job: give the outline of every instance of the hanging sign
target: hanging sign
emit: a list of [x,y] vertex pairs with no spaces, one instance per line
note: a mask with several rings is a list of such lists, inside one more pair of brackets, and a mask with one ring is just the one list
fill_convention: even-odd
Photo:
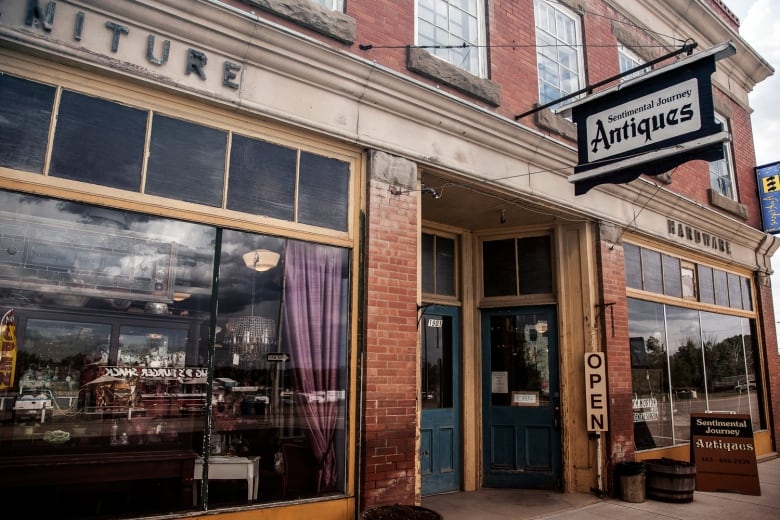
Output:
[[696,483],[695,487],[696,491],[737,492],[748,495],[761,495],[751,418],[749,414],[707,413],[691,413],[691,461],[696,465]]
[[780,161],[773,163],[757,167],[756,172],[758,181],[759,195],[762,214],[763,232],[774,234],[780,232]]
[[653,175],[661,174],[682,163],[695,159],[713,161],[723,159],[723,144],[730,136],[715,119],[711,81],[716,60],[733,55],[736,51],[734,44],[727,42],[709,50],[683,59],[673,64],[625,82],[615,87],[563,106],[557,111],[571,115],[577,126],[578,142],[578,163],[568,181],[575,184],[575,195],[582,195],[595,186],[606,183],[624,183],[635,179],[642,174]]
[[6,312],[0,320],[0,390],[7,390],[13,387],[15,371],[17,352],[16,329],[13,309]]

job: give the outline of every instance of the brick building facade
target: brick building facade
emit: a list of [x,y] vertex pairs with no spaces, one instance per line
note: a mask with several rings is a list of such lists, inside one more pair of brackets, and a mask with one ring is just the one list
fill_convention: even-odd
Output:
[[[663,457],[689,459],[690,414],[718,411],[746,415],[752,422],[756,457],[775,457],[780,423],[780,367],[770,283],[770,259],[780,243],[763,230],[748,93],[774,71],[739,35],[739,21],[721,1],[499,0],[482,1],[216,0],[52,1],[5,2],[0,27],[0,93],[13,101],[0,108],[1,300],[6,355],[0,364],[0,474],[0,488],[33,497],[70,475],[75,486],[59,492],[49,507],[86,518],[109,514],[131,516],[354,519],[373,505],[418,503],[426,494],[500,487],[610,493],[617,463]],[[714,115],[729,135],[717,160],[684,160],[666,172],[617,184],[606,182],[576,196],[571,177],[578,162],[577,127],[559,109],[642,79],[617,77],[630,68],[651,76],[728,41],[735,53],[717,62],[711,78]],[[603,353],[606,365],[604,424],[593,429],[584,356]],[[154,409],[161,395],[178,403],[184,394],[196,405]],[[101,487],[103,502],[75,484]],[[158,477],[148,467],[157,463],[166,470]],[[67,472],[45,473],[55,463]]]

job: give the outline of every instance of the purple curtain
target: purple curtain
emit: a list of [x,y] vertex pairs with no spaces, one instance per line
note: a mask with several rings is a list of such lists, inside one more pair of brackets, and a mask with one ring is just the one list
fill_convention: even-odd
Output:
[[332,490],[335,486],[338,478],[334,440],[339,404],[339,364],[342,318],[345,314],[342,310],[342,278],[344,258],[343,250],[328,246],[291,241],[287,242],[285,257],[284,308],[284,340],[289,349],[293,378],[296,414],[307,426],[307,437],[318,463],[317,493]]

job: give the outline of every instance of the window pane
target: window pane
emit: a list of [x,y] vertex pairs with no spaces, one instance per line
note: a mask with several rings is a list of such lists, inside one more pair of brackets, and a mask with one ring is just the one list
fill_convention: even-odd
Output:
[[697,310],[666,305],[666,314],[669,367],[672,392],[674,427],[673,436],[675,445],[690,441],[690,412],[704,413],[706,408],[705,400],[698,397],[705,395],[702,337]]
[[727,275],[725,271],[714,269],[713,271],[715,298],[715,305],[729,306],[729,297]]
[[139,191],[140,185],[147,116],[146,112],[102,99],[87,96],[66,90],[62,94],[56,128],[50,170],[50,174],[54,176],[126,190]]
[[224,177],[227,133],[223,131],[156,114],[153,121],[145,193],[156,195],[217,207],[222,207],[223,181]]
[[[297,499],[345,491],[345,460],[348,333],[347,328],[349,254],[344,249],[234,231],[224,231],[223,236],[217,324],[220,330],[214,361],[215,369],[212,451],[219,455],[247,454],[258,457],[261,470],[296,485],[266,487],[263,500],[268,501]],[[266,270],[258,271],[246,265],[241,253],[259,250],[279,254]],[[235,503],[246,502],[246,493],[239,497],[222,488],[221,493]],[[326,460],[324,472],[318,475],[316,458]],[[221,490],[210,482],[209,502],[215,499],[214,490]],[[267,358],[269,353],[277,354],[277,360]]]
[[680,262],[678,258],[672,257],[668,255],[663,255],[663,276],[664,294],[669,296],[682,297],[682,286]]
[[488,241],[483,242],[483,284],[485,297],[517,295],[517,263],[514,238],[502,240]]
[[729,298],[729,306],[732,308],[741,309],[743,308],[742,299],[742,289],[740,279],[740,277],[732,273],[727,273],[727,279]]
[[630,347],[632,355],[632,376],[635,447],[640,450],[673,445],[673,423],[669,390],[669,380],[667,360],[663,305],[629,298],[628,302]]
[[662,284],[661,253],[643,248],[641,250],[642,263],[643,285],[644,290],[654,292],[659,294],[663,294]]
[[701,311],[702,328],[705,340],[705,359],[707,372],[708,394],[711,409],[750,414],[754,430],[760,429],[763,422],[760,412],[758,385],[756,360],[749,319]]
[[743,309],[746,310],[753,310],[753,305],[752,300],[750,279],[744,276],[741,280]]
[[[7,275],[0,279],[0,314],[12,308],[17,326],[18,352],[16,377],[0,423],[0,455],[16,457],[21,463],[40,467],[42,458],[57,456],[58,464],[36,474],[36,481],[14,488],[22,497],[47,496],[43,516],[83,517],[99,510],[106,517],[170,514],[192,509],[192,468],[202,449],[206,402],[209,316],[216,230],[205,226],[53,199],[0,192],[1,242],[20,245],[18,252],[3,246],[0,270]],[[120,481],[100,480],[109,469]],[[28,405],[40,394],[44,394],[40,407]],[[6,420],[13,409],[18,421]],[[58,493],[46,493],[56,486]]]
[[[574,16],[564,7],[556,3],[537,0],[534,5],[536,30],[540,101],[544,103],[555,101],[580,89],[581,75],[579,39],[580,26],[579,19]],[[546,60],[552,62],[543,64]]]
[[440,295],[455,296],[456,292],[455,267],[455,242],[453,239],[436,236],[436,293]]
[[350,178],[349,163],[312,154],[303,152],[300,159],[298,222],[343,231],[347,229],[347,221],[349,196],[349,184]]
[[419,0],[417,11],[417,26],[418,33],[416,39],[417,45],[424,46],[438,46],[438,48],[429,48],[428,51],[440,58],[475,75],[483,74],[481,61],[484,61],[485,51],[481,45],[480,33],[483,23],[477,2],[473,0]]
[[425,313],[422,320],[422,339],[421,343],[423,363],[421,387],[422,395],[422,408],[427,409],[452,408],[453,404],[453,390],[452,369],[453,357],[452,353],[453,339],[453,321],[451,316]]
[[682,291],[682,298],[688,299],[697,300],[697,296],[696,287],[697,289],[695,266],[686,262],[681,265]]
[[53,87],[11,76],[3,73],[0,77],[0,113],[0,166],[37,173],[43,173],[44,161],[55,91]]
[[435,264],[434,259],[435,235],[424,233],[421,236],[421,290],[425,293],[434,293],[435,289]]
[[297,152],[293,149],[234,134],[231,150],[227,207],[229,209],[291,221],[294,217],[294,204]]
[[550,236],[523,238],[518,240],[520,284],[520,294],[543,294],[552,292],[552,273]]
[[626,283],[627,287],[637,289],[642,289],[642,274],[641,267],[640,248],[634,244],[624,243],[624,256]]
[[698,264],[698,278],[700,295],[699,302],[714,304],[715,302],[715,295],[713,273],[712,268]]

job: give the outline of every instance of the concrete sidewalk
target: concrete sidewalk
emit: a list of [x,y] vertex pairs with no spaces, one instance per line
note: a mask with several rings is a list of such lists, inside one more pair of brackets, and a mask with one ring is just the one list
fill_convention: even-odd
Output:
[[706,492],[695,491],[691,503],[668,503],[649,499],[640,503],[632,503],[609,497],[599,498],[592,494],[577,493],[567,494],[551,491],[504,489],[483,489],[471,492],[460,492],[424,497],[421,506],[440,513],[444,520],[553,519],[570,519],[601,520],[608,519],[631,520],[639,519],[690,520],[722,518],[728,520],[757,520],[780,519],[780,457],[758,462],[758,467],[761,495],[757,496],[734,493]]

